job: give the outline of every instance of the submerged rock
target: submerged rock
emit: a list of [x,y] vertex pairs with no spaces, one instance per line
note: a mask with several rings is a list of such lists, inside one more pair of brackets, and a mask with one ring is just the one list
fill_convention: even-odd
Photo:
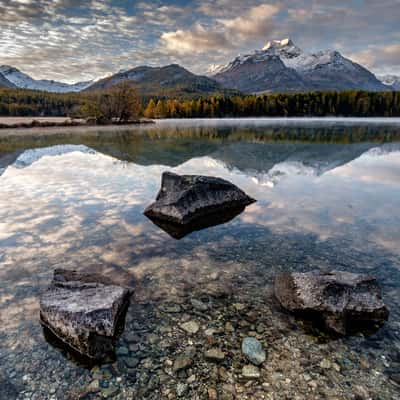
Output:
[[274,290],[276,298],[284,308],[296,314],[314,316],[322,319],[328,329],[336,333],[344,335],[357,328],[364,322],[382,323],[388,318],[389,312],[382,299],[376,279],[371,276],[338,271],[327,272],[314,271],[306,273],[284,273],[276,277]]
[[[161,188],[154,203],[147,207],[143,213],[158,225],[164,229],[165,224],[172,224],[179,231],[178,227],[194,225],[192,230],[199,229],[212,225],[215,218],[220,223],[232,218],[239,213],[248,205],[256,201],[231,183],[220,178],[203,176],[189,175],[179,175],[169,172],[164,172],[162,176]],[[171,235],[180,236],[182,232],[175,233],[171,228]],[[227,218],[223,214],[230,212]],[[207,217],[212,216],[211,221]],[[182,234],[187,234],[186,230]]]
[[246,357],[249,361],[255,365],[259,365],[263,363],[266,359],[266,353],[261,344],[258,340],[252,337],[245,337],[242,342],[242,352]]
[[92,359],[101,359],[113,351],[115,341],[118,331],[118,327],[129,301],[129,291],[125,288],[107,283],[107,278],[97,275],[59,269],[54,272],[54,279],[48,290],[40,298],[40,311],[41,323],[65,343],[81,354]]
[[258,379],[260,376],[260,372],[258,368],[253,365],[244,365],[242,369],[242,376],[247,379]]

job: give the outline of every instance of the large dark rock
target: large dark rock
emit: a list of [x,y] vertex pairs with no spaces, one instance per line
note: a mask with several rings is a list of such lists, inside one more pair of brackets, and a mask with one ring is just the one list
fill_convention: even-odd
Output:
[[149,219],[164,221],[175,224],[183,225],[194,224],[203,218],[232,210],[242,209],[255,201],[240,189],[231,183],[220,178],[203,176],[189,175],[179,175],[169,172],[164,172],[162,176],[161,188],[154,203],[147,207],[144,213]]
[[81,354],[92,359],[101,359],[113,352],[114,346],[118,331],[118,325],[126,310],[129,300],[129,290],[112,284],[104,277],[99,275],[59,269],[54,271],[54,278],[52,284],[40,298],[40,311],[41,323],[65,343]]
[[327,329],[339,334],[344,335],[368,322],[381,324],[388,318],[389,312],[382,299],[376,279],[371,276],[338,271],[327,272],[314,271],[306,273],[286,273],[276,276],[274,291],[276,297],[282,306],[295,314],[320,318],[324,322]]

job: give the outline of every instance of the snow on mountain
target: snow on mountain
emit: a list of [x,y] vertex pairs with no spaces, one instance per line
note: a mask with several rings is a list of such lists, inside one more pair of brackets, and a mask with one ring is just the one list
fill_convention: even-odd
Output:
[[381,76],[378,76],[382,83],[395,89],[396,90],[400,90],[400,76],[392,75],[385,75]]
[[[333,89],[331,90],[353,89],[376,90],[385,90],[390,89],[380,81],[369,71],[360,65],[342,56],[338,51],[326,50],[313,53],[305,52],[295,45],[291,39],[287,38],[282,40],[269,41],[262,49],[246,55],[240,55],[226,65],[218,68],[212,77],[222,83],[235,72],[235,81],[227,83],[238,89],[246,87],[252,92],[273,91],[320,90]],[[272,75],[263,77],[260,81],[261,70],[268,67],[271,62],[276,63],[277,57],[287,69],[281,68],[280,74],[287,73],[294,79],[293,71],[298,74],[298,85],[291,83],[288,87],[282,79],[282,85],[271,85],[267,78],[277,78]],[[254,70],[258,63],[257,74],[249,73],[250,69]]]
[[79,82],[75,84],[69,84],[55,81],[51,80],[36,80],[32,78],[28,75],[11,66],[4,65],[0,67],[0,75],[2,76],[14,86],[23,89],[28,89],[59,93],[76,92],[83,90],[92,84],[92,81],[86,82]]
[[96,151],[84,145],[57,145],[53,146],[34,149],[30,149],[25,151],[17,157],[13,164],[14,168],[25,168],[44,157],[52,157],[59,156],[70,153],[75,152],[79,152],[89,154],[95,154]]

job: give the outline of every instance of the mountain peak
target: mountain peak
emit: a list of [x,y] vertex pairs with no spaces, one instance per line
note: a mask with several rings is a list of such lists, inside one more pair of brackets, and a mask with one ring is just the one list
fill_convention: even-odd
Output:
[[267,43],[263,48],[264,51],[273,48],[282,48],[288,46],[294,46],[294,45],[293,41],[289,38],[284,38],[286,39],[278,40],[274,40],[267,42]]

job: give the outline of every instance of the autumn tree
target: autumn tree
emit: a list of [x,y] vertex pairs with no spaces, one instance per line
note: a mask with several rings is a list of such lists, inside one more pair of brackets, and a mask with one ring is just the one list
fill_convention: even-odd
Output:
[[99,123],[112,123],[110,122],[123,123],[135,119],[140,115],[141,107],[140,100],[134,88],[130,83],[125,81],[118,84],[103,92],[98,92],[94,94],[89,102],[82,107],[82,112],[85,117],[94,119]]
[[144,111],[144,115],[146,118],[150,118],[150,119],[155,117],[155,113],[156,105],[153,99],[150,99],[150,100],[145,110]]

